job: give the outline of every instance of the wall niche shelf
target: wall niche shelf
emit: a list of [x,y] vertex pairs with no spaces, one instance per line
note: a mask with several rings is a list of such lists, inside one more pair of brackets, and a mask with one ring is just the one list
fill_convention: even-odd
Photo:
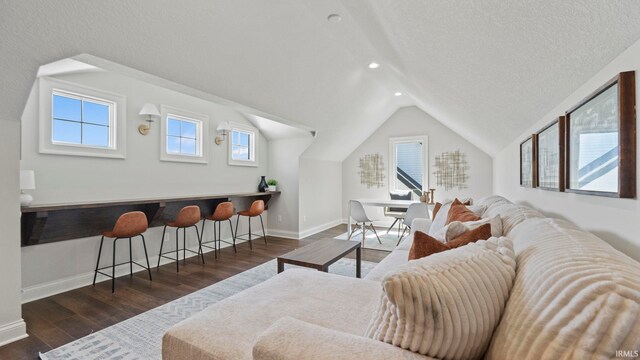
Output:
[[102,231],[111,229],[119,216],[127,211],[141,211],[145,213],[150,227],[162,226],[165,220],[173,219],[181,208],[188,205],[198,205],[203,215],[212,213],[218,203],[226,201],[243,201],[264,200],[266,207],[274,195],[279,195],[280,191],[273,192],[255,192],[190,196],[113,201],[36,205],[21,208],[21,243],[22,247],[101,235]]

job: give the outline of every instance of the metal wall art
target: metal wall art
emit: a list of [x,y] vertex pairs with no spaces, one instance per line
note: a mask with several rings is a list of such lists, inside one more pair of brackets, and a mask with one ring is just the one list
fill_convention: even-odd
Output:
[[440,155],[435,157],[435,170],[436,182],[437,186],[441,186],[446,191],[456,188],[461,189],[467,188],[467,182],[469,177],[467,172],[469,168],[467,163],[465,154],[458,150],[450,152],[445,152]]
[[361,181],[361,184],[366,185],[368,189],[374,187],[379,188],[385,186],[385,172],[383,159],[381,154],[376,153],[374,154],[367,154],[360,158],[359,163],[359,173]]

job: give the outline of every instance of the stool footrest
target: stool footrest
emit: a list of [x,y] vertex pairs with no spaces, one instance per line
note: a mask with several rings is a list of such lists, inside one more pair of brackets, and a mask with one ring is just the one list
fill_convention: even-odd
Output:
[[[112,275],[105,273],[99,270],[103,270],[108,268],[110,269],[113,267],[122,265],[129,264],[129,262],[123,262],[125,263],[116,264],[112,266],[107,266],[100,268],[96,269],[95,271],[98,273],[113,279],[114,278]],[[149,268],[145,266],[134,261],[130,262],[144,269],[145,270],[149,270]]]
[[[247,236],[249,235],[249,233],[246,233],[238,235],[235,236],[236,240],[249,240]],[[253,236],[251,240],[254,240],[259,239],[265,237],[267,237],[262,234],[252,233],[250,234]]]
[[167,254],[175,254],[177,250],[177,252],[183,251],[187,251],[197,255],[200,255],[200,252],[189,249],[180,248],[182,249],[174,250],[166,252],[160,254],[160,257],[162,257],[170,259],[176,261],[181,260],[171,257],[165,255]]

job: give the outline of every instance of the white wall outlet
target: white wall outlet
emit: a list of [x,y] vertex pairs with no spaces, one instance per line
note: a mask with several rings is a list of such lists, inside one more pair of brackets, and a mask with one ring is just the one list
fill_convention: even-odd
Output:
[[282,222],[282,215],[278,215],[277,217],[277,221],[280,222]]
[[303,222],[305,222],[305,224],[307,220],[306,216],[307,215],[303,216]]

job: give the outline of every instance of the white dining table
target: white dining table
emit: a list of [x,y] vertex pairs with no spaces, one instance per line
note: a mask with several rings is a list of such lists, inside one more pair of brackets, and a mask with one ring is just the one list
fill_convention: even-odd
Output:
[[[417,200],[402,200],[380,199],[353,199],[348,201],[348,232],[352,228],[351,207],[351,202],[356,201],[361,202],[363,206],[380,207],[389,207],[407,209],[410,205],[416,203],[420,202]],[[434,204],[427,204],[430,211],[434,208]]]

